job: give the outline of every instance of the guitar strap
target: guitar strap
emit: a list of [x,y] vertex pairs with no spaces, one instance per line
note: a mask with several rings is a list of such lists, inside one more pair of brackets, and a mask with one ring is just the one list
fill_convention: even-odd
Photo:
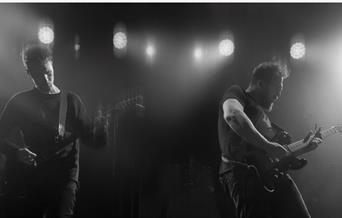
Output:
[[60,107],[59,110],[59,117],[58,132],[58,136],[61,138],[63,138],[65,134],[65,126],[66,122],[67,108],[68,104],[67,100],[67,96],[68,92],[64,91],[61,91]]

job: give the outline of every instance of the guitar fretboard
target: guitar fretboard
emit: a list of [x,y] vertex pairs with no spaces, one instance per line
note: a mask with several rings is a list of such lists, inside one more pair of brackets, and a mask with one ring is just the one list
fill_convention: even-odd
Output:
[[[312,140],[308,139],[305,143],[304,140],[300,140],[296,142],[292,143],[288,145],[288,149],[292,152],[295,152],[302,149],[307,146],[310,142]],[[333,126],[325,130],[321,131],[321,135],[322,139],[324,139],[330,136],[340,132],[335,126]]]

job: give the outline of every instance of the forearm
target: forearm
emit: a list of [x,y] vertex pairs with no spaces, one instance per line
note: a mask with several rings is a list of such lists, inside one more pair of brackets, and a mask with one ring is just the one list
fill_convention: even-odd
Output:
[[268,151],[271,145],[270,144],[269,140],[268,140],[259,132],[245,113],[241,111],[234,111],[232,114],[225,119],[227,123],[231,128],[234,132],[247,142],[263,150]]
[[2,153],[6,155],[7,156],[11,156],[15,154],[16,154],[17,150],[18,150],[17,145],[6,138],[1,138],[0,141],[0,153]]

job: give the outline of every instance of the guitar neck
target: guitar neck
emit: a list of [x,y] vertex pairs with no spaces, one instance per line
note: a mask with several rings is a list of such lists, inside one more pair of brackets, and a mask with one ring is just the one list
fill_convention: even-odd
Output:
[[[304,148],[309,145],[310,141],[311,141],[310,139],[305,142],[304,143],[304,139],[297,141],[288,145],[287,144],[288,149],[292,152],[296,152]],[[320,132],[321,134],[322,139],[324,139],[339,132],[335,127],[336,126],[333,126],[329,128]],[[300,155],[299,153],[298,155]]]
[[337,133],[339,133],[338,129],[334,126],[332,127],[328,128],[330,129],[326,129],[326,130],[321,132],[322,139],[324,139],[328,137]]

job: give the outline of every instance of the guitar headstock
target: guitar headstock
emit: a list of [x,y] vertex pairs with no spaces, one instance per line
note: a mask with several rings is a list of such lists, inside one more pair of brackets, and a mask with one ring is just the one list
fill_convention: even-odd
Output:
[[337,126],[333,126],[334,131],[340,133],[342,133],[342,125],[335,125]]
[[139,88],[134,88],[136,89],[129,90],[129,91],[120,101],[115,104],[113,108],[114,110],[123,112],[124,111],[134,110],[138,112],[143,112],[145,109],[143,94]]

